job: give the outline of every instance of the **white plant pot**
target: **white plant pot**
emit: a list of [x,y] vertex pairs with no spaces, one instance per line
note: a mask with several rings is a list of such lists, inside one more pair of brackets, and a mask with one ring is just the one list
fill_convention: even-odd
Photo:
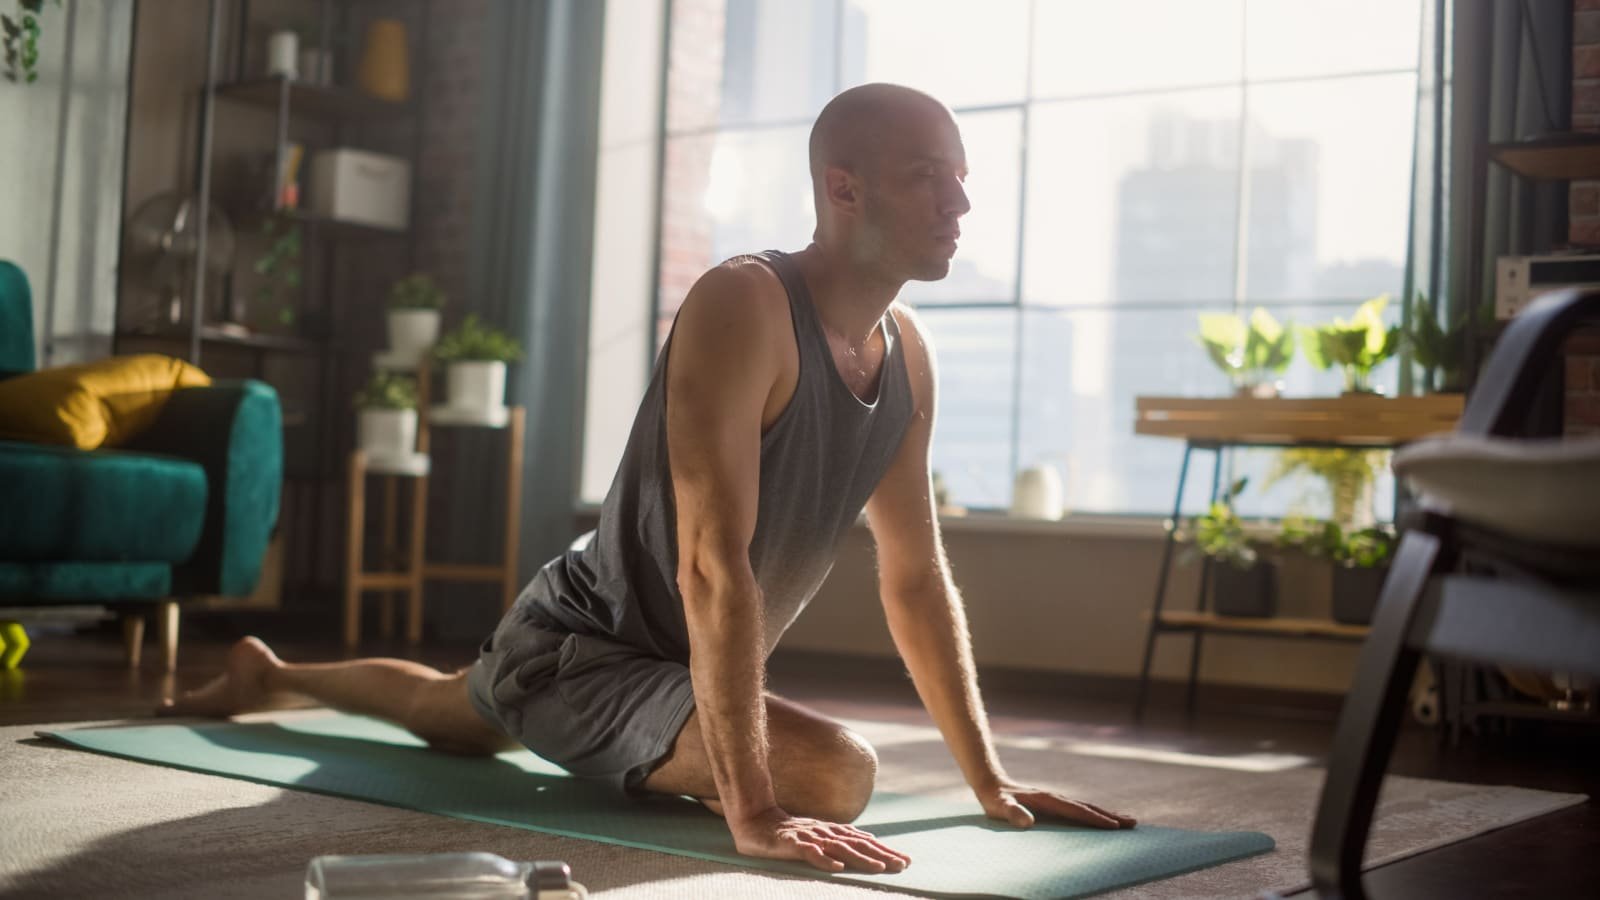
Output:
[[370,455],[393,457],[403,457],[415,453],[417,426],[417,412],[413,409],[370,408],[360,410],[358,420],[358,443],[361,449]]
[[447,392],[448,406],[465,411],[483,412],[488,417],[504,407],[506,364],[500,361],[463,361],[450,363],[447,370]]
[[397,358],[417,361],[432,348],[438,338],[440,319],[440,311],[429,309],[400,309],[388,311],[388,326],[389,348]]

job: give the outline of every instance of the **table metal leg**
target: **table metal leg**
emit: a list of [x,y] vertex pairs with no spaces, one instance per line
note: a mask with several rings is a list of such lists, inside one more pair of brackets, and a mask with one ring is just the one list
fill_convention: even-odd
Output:
[[[1192,637],[1191,656],[1185,706],[1186,716],[1192,720],[1196,708],[1199,666],[1203,645],[1203,630],[1195,629]],[[1201,614],[1207,611],[1210,590],[1212,561],[1208,558],[1202,564],[1196,608]],[[1212,447],[1214,455],[1213,476],[1208,503],[1215,504],[1220,494],[1224,452],[1221,446]]]
[[1146,698],[1155,641],[1160,625],[1160,618],[1181,511],[1184,491],[1193,445],[1186,441],[1177,487],[1172,515],[1167,524],[1162,557],[1139,678],[1134,709],[1134,720],[1137,724],[1141,721]]

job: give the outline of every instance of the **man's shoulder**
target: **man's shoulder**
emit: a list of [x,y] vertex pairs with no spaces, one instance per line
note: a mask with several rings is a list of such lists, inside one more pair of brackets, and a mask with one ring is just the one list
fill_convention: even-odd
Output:
[[743,255],[731,258],[706,271],[689,291],[679,312],[680,322],[686,320],[693,324],[708,324],[720,329],[729,328],[759,332],[766,331],[781,322],[787,322],[789,314],[787,292],[776,274],[765,261],[755,255]]
[[932,352],[931,336],[921,318],[913,307],[901,300],[896,300],[889,308],[890,314],[894,317],[903,342],[915,353],[926,355]]

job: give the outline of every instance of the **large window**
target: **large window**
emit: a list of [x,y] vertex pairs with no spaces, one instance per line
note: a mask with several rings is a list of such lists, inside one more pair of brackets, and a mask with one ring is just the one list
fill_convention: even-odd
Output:
[[[798,249],[809,243],[814,222],[806,162],[808,125],[831,95],[858,83],[887,80],[925,89],[955,110],[968,152],[972,208],[948,279],[908,285],[903,297],[919,307],[940,352],[942,401],[933,457],[957,504],[1006,508],[1018,468],[1051,463],[1065,474],[1071,509],[1093,513],[1168,512],[1181,445],[1133,435],[1134,396],[1141,394],[1220,395],[1229,389],[1192,338],[1198,313],[1265,307],[1281,320],[1310,323],[1350,315],[1361,301],[1380,293],[1401,296],[1408,240],[1421,23],[1418,0],[984,0],[672,0],[657,300],[658,343],[695,277],[729,255],[767,248]],[[1285,379],[1290,395],[1335,394],[1339,380],[1298,360]],[[1245,509],[1261,513],[1295,500],[1287,490],[1254,498]],[[1266,454],[1240,454],[1233,464],[1240,472],[1264,470]],[[1376,380],[1394,389],[1393,366]]]

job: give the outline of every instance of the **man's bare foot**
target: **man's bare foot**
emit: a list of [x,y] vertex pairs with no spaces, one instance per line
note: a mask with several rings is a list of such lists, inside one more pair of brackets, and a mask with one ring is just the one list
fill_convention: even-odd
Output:
[[225,672],[198,689],[185,692],[175,700],[166,700],[156,710],[156,715],[223,717],[280,706],[285,698],[269,692],[266,682],[269,671],[284,665],[265,643],[254,637],[241,638],[229,649]]

